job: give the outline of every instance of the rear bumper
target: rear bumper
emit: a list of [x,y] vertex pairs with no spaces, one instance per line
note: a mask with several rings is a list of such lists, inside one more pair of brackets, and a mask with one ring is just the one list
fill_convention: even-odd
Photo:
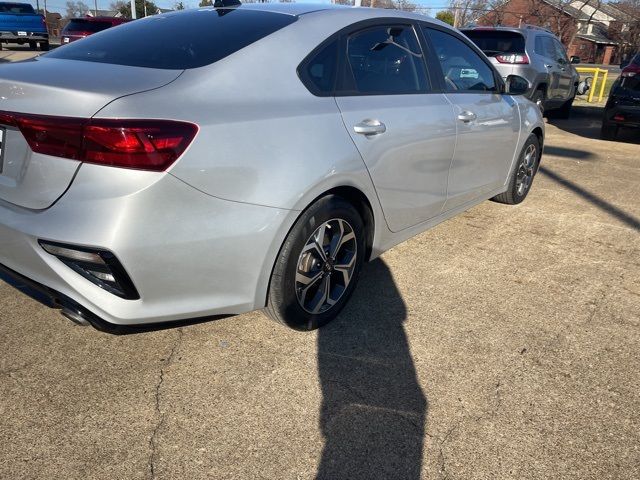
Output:
[[88,324],[100,331],[116,335],[121,335],[147,332],[162,329],[173,328],[227,317],[227,315],[209,316],[172,322],[152,323],[141,325],[120,325],[109,323],[88,310],[77,302],[63,294],[24,276],[0,264],[0,279],[42,304],[50,308],[59,309],[66,315],[72,314],[76,323],[80,323],[77,319],[81,320],[83,324]]
[[25,35],[21,35],[16,31],[0,31],[0,41],[7,42],[13,42],[22,41],[26,42],[31,41],[48,41],[49,37],[48,33],[44,32],[37,32],[25,31]]
[[640,128],[640,106],[620,105],[616,105],[610,107],[605,110],[604,119],[605,123],[612,125],[622,126],[625,127]]
[[[53,307],[68,306],[87,314],[89,323],[110,332],[114,327],[165,324],[197,318],[237,314],[264,307],[269,276],[283,239],[298,214],[292,211],[226,201],[202,193],[169,174],[136,171],[84,164],[80,169],[69,191],[53,206],[43,211],[30,211],[0,201],[0,261],[6,274],[39,293],[39,300]],[[100,288],[42,249],[37,240],[107,249],[115,254],[140,294],[140,299],[129,300],[118,297]]]

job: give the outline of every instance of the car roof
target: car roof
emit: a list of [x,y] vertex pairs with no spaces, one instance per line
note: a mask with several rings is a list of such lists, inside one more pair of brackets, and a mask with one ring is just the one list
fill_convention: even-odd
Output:
[[523,27],[497,26],[472,26],[466,27],[459,29],[463,32],[468,31],[478,32],[485,31],[502,31],[515,32],[523,34],[531,33],[535,32],[541,34],[545,34],[555,36],[554,34],[545,28],[531,25]]
[[261,11],[291,15],[299,17],[311,14],[316,15],[329,15],[337,17],[345,17],[355,21],[376,18],[400,18],[424,21],[439,25],[453,31],[458,31],[448,24],[429,16],[423,14],[393,9],[362,7],[356,7],[345,5],[322,3],[245,3],[237,6],[219,7],[202,7],[198,9],[185,10],[178,12],[172,12],[164,15],[169,15],[178,13],[183,14],[200,10],[220,9],[231,9]]

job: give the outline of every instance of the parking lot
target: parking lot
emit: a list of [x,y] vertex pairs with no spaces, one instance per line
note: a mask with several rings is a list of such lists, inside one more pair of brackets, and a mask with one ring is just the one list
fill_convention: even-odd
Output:
[[571,119],[549,123],[543,163],[528,200],[516,207],[487,202],[389,251],[366,268],[354,297],[336,322],[314,333],[297,333],[278,326],[258,312],[177,329],[118,337],[78,326],[0,282],[0,478],[259,478],[280,479],[337,478],[638,478],[640,474],[640,206],[640,141],[629,134],[617,142],[599,141],[599,109],[580,104]]

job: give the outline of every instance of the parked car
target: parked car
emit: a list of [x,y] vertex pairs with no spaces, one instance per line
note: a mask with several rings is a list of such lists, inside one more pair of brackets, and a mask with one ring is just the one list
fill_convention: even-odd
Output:
[[638,52],[621,72],[620,76],[613,84],[605,107],[601,133],[602,139],[616,139],[620,127],[640,129],[640,54]]
[[528,79],[531,85],[527,95],[533,101],[544,111],[554,111],[554,116],[568,119],[580,79],[579,75],[568,58],[564,46],[551,32],[540,27],[527,25],[522,28],[500,27],[477,27],[462,29],[462,32],[481,48],[504,78],[513,73]]
[[86,17],[82,18],[72,18],[63,29],[61,33],[61,43],[66,44],[86,37],[93,34],[121,24],[126,22],[128,19],[109,17]]
[[32,6],[27,3],[0,2],[0,49],[2,49],[2,45],[6,43],[15,43],[21,45],[28,43],[31,49],[35,50],[39,44],[40,50],[44,51],[49,50],[49,37],[44,17],[36,13]]
[[537,170],[543,146],[544,124],[539,108],[521,95],[529,84],[522,77],[508,76],[505,83],[484,54],[463,35],[425,16],[399,11],[300,4],[252,4],[234,8],[195,9],[151,17],[110,29],[30,61],[3,66],[0,75],[4,161],[0,182],[0,263],[5,275],[61,308],[67,317],[113,332],[119,326],[148,324],[263,309],[278,322],[300,330],[314,329],[335,318],[353,292],[363,263],[397,244],[485,200],[516,204],[526,198]]

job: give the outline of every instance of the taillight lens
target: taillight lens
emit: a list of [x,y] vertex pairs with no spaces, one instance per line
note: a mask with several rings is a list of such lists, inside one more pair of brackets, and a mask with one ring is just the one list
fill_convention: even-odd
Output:
[[503,54],[494,56],[499,63],[518,64],[529,64],[529,57],[525,54]]
[[198,129],[196,125],[185,122],[165,120],[135,120],[83,119],[0,112],[0,124],[18,127],[34,152],[97,164],[128,168],[156,171],[166,170],[178,159],[194,139]]
[[621,76],[624,77],[628,78],[629,77],[633,77],[637,75],[640,75],[640,65],[631,64],[624,68],[621,73]]

